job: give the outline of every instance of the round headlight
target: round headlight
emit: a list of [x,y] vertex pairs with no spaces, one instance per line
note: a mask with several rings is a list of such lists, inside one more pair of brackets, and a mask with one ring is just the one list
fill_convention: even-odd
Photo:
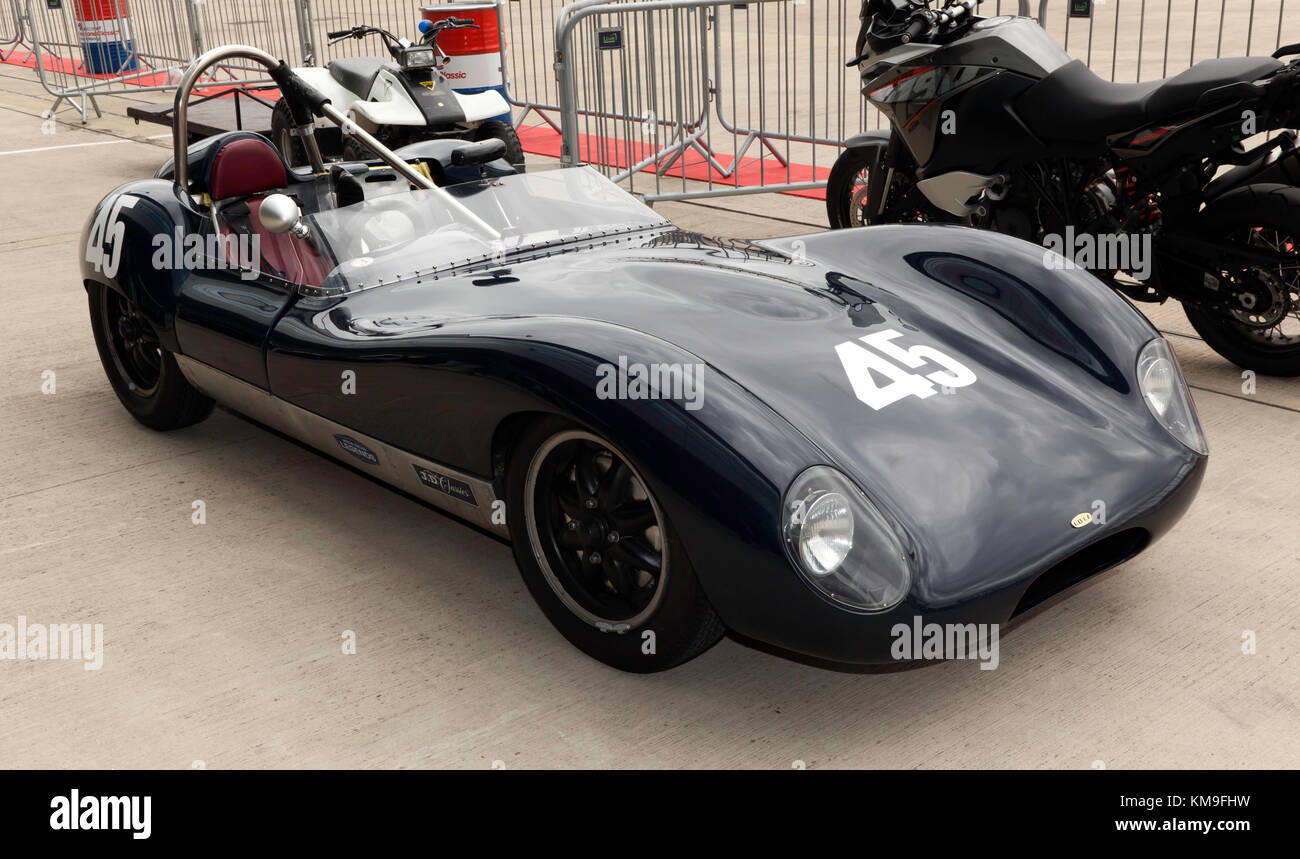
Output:
[[826,466],[816,466],[801,473],[788,489],[783,502],[783,530],[789,557],[801,574],[816,590],[838,604],[858,610],[877,611],[894,606],[907,594],[911,578],[911,562],[898,532],[855,485],[837,470]]
[[1197,418],[1192,398],[1172,352],[1163,337],[1156,337],[1141,350],[1137,365],[1137,376],[1140,390],[1149,409],[1166,430],[1188,448],[1202,455],[1208,454],[1208,447]]
[[800,557],[806,569],[814,575],[821,576],[834,572],[844,560],[852,547],[853,537],[853,519],[848,499],[836,492],[822,491],[803,501],[802,521],[797,538]]

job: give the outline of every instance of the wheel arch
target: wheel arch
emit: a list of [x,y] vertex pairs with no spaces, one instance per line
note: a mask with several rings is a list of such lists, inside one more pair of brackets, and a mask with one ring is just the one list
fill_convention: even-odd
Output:
[[[602,399],[594,395],[596,367],[628,358],[628,364],[651,361],[700,361],[695,356],[648,334],[589,320],[565,320],[559,325],[581,329],[584,336],[553,337],[540,344],[535,338],[520,344],[527,352],[512,356],[516,372],[534,383],[532,400],[499,417],[488,441],[494,488],[502,498],[515,445],[537,421],[556,416],[591,430],[630,459],[644,477],[675,529],[709,599],[729,627],[744,629],[745,623],[732,620],[747,613],[736,605],[767,589],[754,580],[767,575],[796,576],[786,560],[780,538],[780,503],[785,490],[797,474],[813,464],[827,464],[826,455],[786,420],[719,369],[704,363],[704,394],[697,410],[668,399]],[[581,351],[566,344],[585,342]],[[561,362],[551,350],[564,353]]]
[[158,265],[159,260],[166,260],[155,253],[166,243],[174,243],[178,228],[184,236],[196,230],[198,214],[184,205],[173,182],[159,179],[147,179],[127,183],[113,190],[95,206],[82,228],[77,246],[82,284],[88,288],[93,283],[118,292],[132,302],[155,330],[163,346],[173,352],[179,351],[175,333],[176,296],[186,274],[181,265]]

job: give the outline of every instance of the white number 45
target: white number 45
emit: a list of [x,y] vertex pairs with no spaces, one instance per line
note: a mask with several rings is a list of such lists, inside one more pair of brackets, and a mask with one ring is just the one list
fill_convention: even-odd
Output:
[[[885,329],[859,338],[866,347],[850,340],[835,347],[857,398],[876,411],[910,396],[926,399],[937,393],[936,385],[953,389],[968,386],[976,381],[976,375],[967,367],[941,351],[925,344],[903,348],[892,341],[904,335],[897,330]],[[934,364],[945,368],[924,375],[907,371],[921,368],[927,364]],[[874,373],[889,381],[887,385],[878,385]]]
[[109,278],[115,277],[119,267],[122,250],[121,246],[125,233],[125,224],[118,219],[122,208],[133,208],[138,198],[128,195],[120,195],[110,205],[106,204],[101,207],[95,217],[88,235],[85,256],[86,261]]

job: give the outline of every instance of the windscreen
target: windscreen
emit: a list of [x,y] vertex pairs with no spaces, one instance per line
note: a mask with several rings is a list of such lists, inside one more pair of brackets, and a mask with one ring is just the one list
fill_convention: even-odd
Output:
[[452,268],[487,261],[505,262],[513,255],[548,246],[671,224],[588,166],[515,175],[435,189],[393,194],[312,215],[306,220],[317,248],[336,263],[321,286],[331,291],[347,291],[429,275]]

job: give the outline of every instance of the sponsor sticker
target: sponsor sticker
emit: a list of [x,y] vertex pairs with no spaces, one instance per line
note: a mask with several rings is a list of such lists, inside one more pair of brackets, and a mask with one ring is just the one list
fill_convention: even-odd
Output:
[[472,505],[478,506],[471,487],[466,482],[444,475],[419,465],[413,465],[419,479],[424,485],[462,501]]
[[1077,515],[1070,521],[1073,528],[1078,529],[1090,524],[1093,520],[1092,514],[1088,512],[1084,512]]

